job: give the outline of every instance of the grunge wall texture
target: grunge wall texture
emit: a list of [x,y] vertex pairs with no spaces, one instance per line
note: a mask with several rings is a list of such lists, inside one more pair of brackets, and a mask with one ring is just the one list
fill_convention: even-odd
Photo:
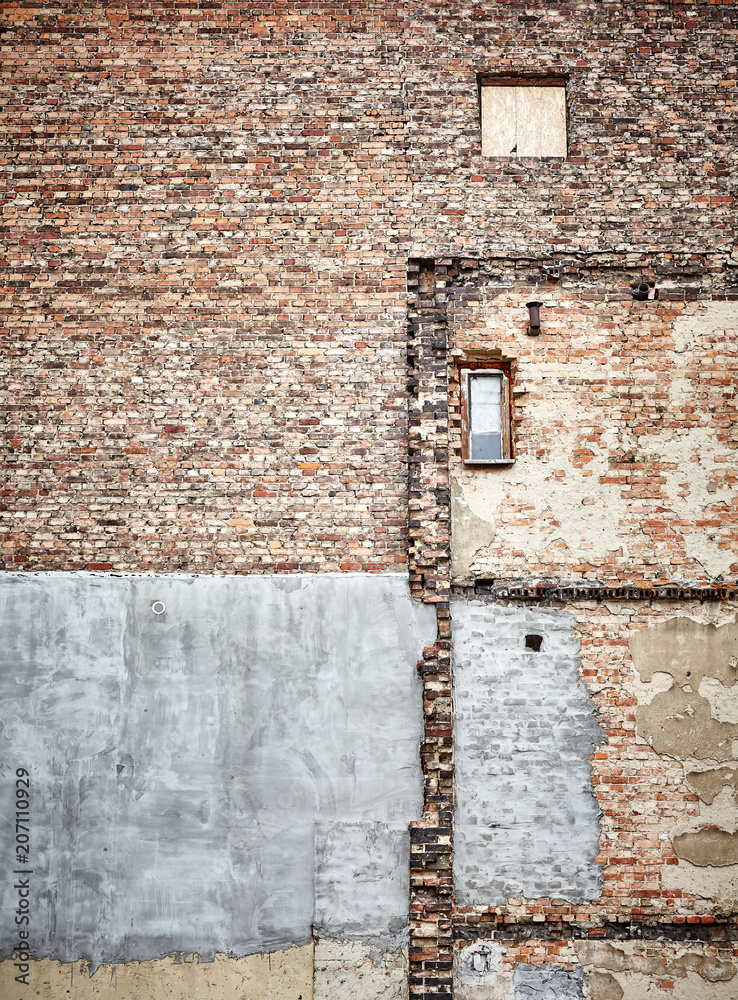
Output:
[[[2,391],[5,419],[2,505],[3,639],[27,637],[3,669],[4,690],[29,692],[23,732],[2,716],[4,795],[19,765],[32,769],[37,845],[61,824],[80,733],[54,758],[53,744],[85,703],[83,733],[97,717],[125,719],[132,747],[155,747],[128,699],[118,704],[109,680],[169,666],[159,725],[183,726],[205,756],[191,791],[267,746],[257,778],[298,759],[320,840],[300,841],[303,905],[268,941],[239,924],[195,945],[166,902],[162,870],[151,879],[156,918],[141,917],[119,959],[100,923],[96,942],[61,953],[40,925],[70,929],[91,900],[68,881],[95,870],[72,836],[59,863],[35,873],[31,982],[49,1000],[65,995],[71,973],[81,996],[343,997],[562,997],[637,998],[657,988],[680,998],[738,996],[734,948],[738,887],[736,778],[736,412],[738,261],[735,244],[737,6],[732,2],[450,3],[43,3],[2,5]],[[321,692],[339,663],[358,678],[360,712],[328,756],[339,772],[356,748],[363,766],[416,768],[403,794],[358,813],[335,803],[278,676],[303,666],[315,683],[296,688],[320,718],[333,702]],[[482,157],[478,81],[497,76],[565,79],[568,146],[566,158]],[[294,618],[291,591],[267,623],[254,614],[251,646],[229,604],[162,623],[144,606],[141,620],[164,631],[152,662],[137,623],[111,596],[130,588],[207,587],[272,589],[281,575],[312,592],[318,574],[329,595],[312,617]],[[458,374],[466,362],[499,358],[511,366],[514,466],[482,469],[462,465]],[[255,863],[261,816],[236,767],[213,836],[236,867]],[[274,686],[271,726],[294,741],[237,739],[263,718],[249,697],[228,707],[228,673]],[[111,821],[98,875],[114,906],[125,906],[131,858],[113,846],[116,829],[140,830],[135,816],[129,827]],[[95,672],[84,612],[102,588],[111,604],[96,626],[128,637]],[[101,816],[120,817],[120,763],[115,754],[92,762]],[[393,927],[380,928],[351,888],[355,876],[382,887]],[[212,674],[224,697],[217,724],[201,713],[199,677]],[[211,822],[189,805],[170,814],[172,846],[190,824]],[[43,587],[56,612],[28,622],[27,588]],[[395,609],[375,635],[366,588]],[[74,592],[80,634],[64,646],[66,594]],[[541,336],[528,337],[526,301],[543,301]],[[390,876],[410,853],[404,913]],[[396,669],[402,704],[385,716],[381,700]],[[391,728],[420,747],[413,763],[393,750]],[[20,989],[4,932],[3,990]],[[55,738],[33,713],[54,704]],[[289,625],[294,645],[281,661],[277,641]],[[2,821],[3,853],[12,847],[13,815]],[[365,660],[350,635],[381,646]],[[10,917],[13,880],[5,882],[3,928]],[[632,285],[649,281],[650,299],[634,301]],[[385,726],[372,741],[375,712]]]

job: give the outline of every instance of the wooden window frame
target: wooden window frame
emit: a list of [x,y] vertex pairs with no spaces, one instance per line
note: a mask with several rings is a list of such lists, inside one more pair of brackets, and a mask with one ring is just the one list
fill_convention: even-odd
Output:
[[[461,398],[462,463],[466,466],[508,466],[514,464],[515,460],[512,449],[512,401],[510,365],[502,363],[487,365],[466,363],[459,371]],[[501,377],[501,415],[502,457],[498,459],[471,459],[470,448],[473,417],[470,400],[470,382],[472,377]]]

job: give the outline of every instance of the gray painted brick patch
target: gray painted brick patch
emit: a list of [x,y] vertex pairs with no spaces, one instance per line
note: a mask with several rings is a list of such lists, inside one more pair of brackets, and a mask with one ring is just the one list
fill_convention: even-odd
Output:
[[[591,788],[590,754],[605,736],[594,715],[594,706],[579,676],[579,645],[572,616],[560,611],[501,607],[474,602],[454,602],[451,607],[454,645],[454,686],[456,741],[456,815],[454,844],[457,899],[461,905],[479,904],[498,905],[511,896],[564,898],[575,902],[600,897],[602,872],[594,860],[599,850],[599,810]],[[541,636],[539,652],[526,647],[526,636]]]

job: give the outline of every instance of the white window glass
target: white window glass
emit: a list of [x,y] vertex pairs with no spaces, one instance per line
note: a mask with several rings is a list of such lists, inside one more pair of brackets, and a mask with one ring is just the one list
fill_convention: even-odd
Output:
[[498,460],[502,458],[502,376],[471,375],[469,379],[470,441],[469,458],[473,461]]

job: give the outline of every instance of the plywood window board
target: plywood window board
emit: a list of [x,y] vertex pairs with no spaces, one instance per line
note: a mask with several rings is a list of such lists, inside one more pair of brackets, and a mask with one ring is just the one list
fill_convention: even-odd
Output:
[[512,85],[508,83],[482,82],[480,89],[482,145],[482,156],[533,157],[567,157],[566,96],[564,82]]

